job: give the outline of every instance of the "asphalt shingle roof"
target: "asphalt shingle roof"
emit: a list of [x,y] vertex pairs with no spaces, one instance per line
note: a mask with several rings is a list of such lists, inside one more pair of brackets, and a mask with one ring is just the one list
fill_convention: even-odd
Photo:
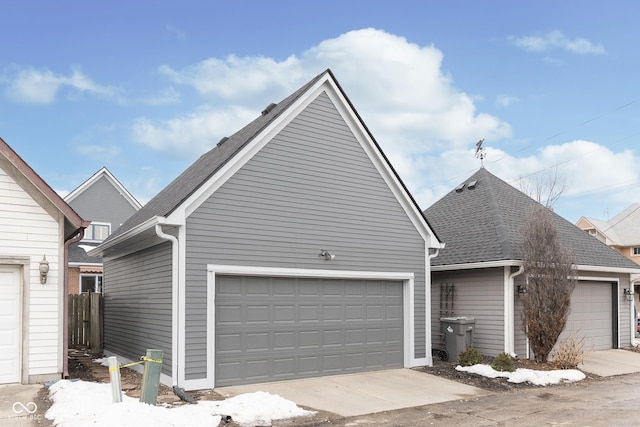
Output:
[[271,109],[267,108],[264,113],[234,134],[203,155],[173,181],[119,227],[106,241],[110,240],[156,216],[167,216],[193,193],[222,167],[240,150],[293,103],[325,74],[331,70],[325,70],[295,92],[274,106],[270,105]]
[[[516,260],[521,260],[519,246],[521,240],[520,236],[528,211],[539,204],[527,195],[492,174],[482,167],[464,182],[464,187],[460,192],[454,189],[424,212],[427,219],[440,238],[447,246],[432,261],[432,265],[449,265]],[[629,268],[638,269],[639,266],[557,214],[552,213],[560,237],[564,244],[573,249],[578,265],[618,268]],[[470,188],[469,183],[476,181],[475,188]]]

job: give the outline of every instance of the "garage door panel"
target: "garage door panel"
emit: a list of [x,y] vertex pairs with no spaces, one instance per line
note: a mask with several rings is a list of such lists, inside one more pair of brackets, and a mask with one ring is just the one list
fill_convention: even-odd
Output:
[[[333,279],[249,278],[245,281],[233,277],[232,285],[241,287],[240,291],[231,291],[226,281],[227,276],[218,276],[215,285],[221,284],[225,294],[216,292],[216,333],[215,342],[216,386],[239,384],[399,367],[403,366],[403,350],[402,282],[341,280]],[[242,303],[237,305],[239,294]]]
[[20,367],[21,315],[20,269],[15,267],[4,266],[0,266],[0,384],[9,383],[20,382]]
[[605,282],[596,282],[580,281],[576,286],[572,295],[571,309],[566,326],[558,341],[568,338],[572,333],[577,332],[577,338],[586,337],[585,350],[604,350],[613,348],[613,324],[614,320],[612,294],[612,284]]

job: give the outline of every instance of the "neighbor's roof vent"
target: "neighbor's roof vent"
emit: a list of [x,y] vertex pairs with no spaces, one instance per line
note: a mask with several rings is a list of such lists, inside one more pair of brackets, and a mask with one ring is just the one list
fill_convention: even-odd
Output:
[[471,190],[476,188],[478,180],[474,180],[472,181],[471,181],[467,184],[467,188]]
[[466,184],[467,183],[463,183],[459,185],[455,188],[455,192],[459,193],[462,192]]
[[218,141],[217,146],[219,146],[223,144],[223,143],[229,139],[226,135],[225,137],[221,138],[219,142]]
[[271,103],[260,113],[264,116],[266,115],[275,108],[277,104],[273,103]]

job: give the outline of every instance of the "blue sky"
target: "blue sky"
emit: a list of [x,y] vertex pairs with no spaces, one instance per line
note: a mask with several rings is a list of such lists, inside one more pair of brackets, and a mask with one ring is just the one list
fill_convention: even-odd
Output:
[[53,188],[65,195],[104,165],[144,204],[204,152],[257,116],[267,104],[281,100],[325,68],[331,69],[423,210],[481,167],[475,155],[475,142],[484,139],[486,169],[517,187],[546,179],[551,170],[567,185],[564,194],[554,206],[557,212],[573,223],[583,215],[606,220],[637,200],[640,183],[640,96],[638,47],[640,6],[637,2],[565,1],[357,1],[182,1],[88,2],[84,1],[28,1],[3,3],[0,31],[0,134]]

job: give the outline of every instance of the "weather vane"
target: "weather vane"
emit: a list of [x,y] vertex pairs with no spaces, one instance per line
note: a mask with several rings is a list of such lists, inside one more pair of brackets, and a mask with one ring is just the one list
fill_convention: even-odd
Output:
[[482,146],[484,139],[480,139],[476,144],[476,147],[475,156],[481,160],[481,167],[483,167],[483,161],[486,156],[485,150]]

